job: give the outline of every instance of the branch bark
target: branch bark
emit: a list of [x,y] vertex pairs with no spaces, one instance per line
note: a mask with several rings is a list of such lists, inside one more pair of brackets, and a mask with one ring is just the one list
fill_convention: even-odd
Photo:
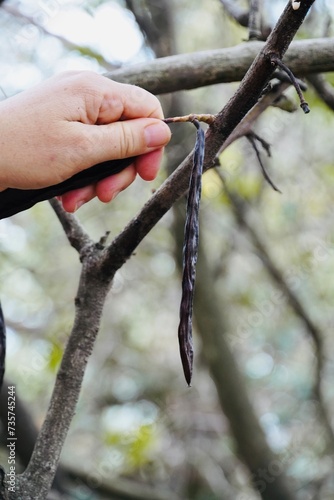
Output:
[[[243,43],[235,47],[191,53],[160,58],[149,62],[135,64],[106,73],[107,77],[120,82],[135,84],[155,94],[160,94],[187,89],[191,89],[214,84],[240,81],[244,76],[260,50],[264,48],[264,42],[253,41],[251,42]],[[295,74],[302,76],[314,73],[334,71],[334,38],[322,38],[293,42],[286,54],[284,61]]]
[[75,302],[75,321],[58,373],[48,412],[38,437],[30,463],[24,473],[17,478],[16,492],[8,494],[10,499],[23,498],[27,500],[44,500],[51,486],[57,467],[60,455],[70,424],[74,415],[88,359],[92,351],[98,331],[104,303],[111,284],[110,280],[104,278],[100,264],[102,250],[96,244],[85,245],[85,253],[81,252],[82,270],[79,286]]

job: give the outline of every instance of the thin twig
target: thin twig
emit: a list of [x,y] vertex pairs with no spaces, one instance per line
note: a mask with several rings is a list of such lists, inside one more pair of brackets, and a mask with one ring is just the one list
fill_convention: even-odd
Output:
[[87,245],[92,244],[92,241],[80,223],[78,219],[74,215],[67,212],[63,209],[61,204],[56,198],[52,198],[49,202],[56,214],[72,247],[76,249],[80,255],[83,250]]
[[[292,83],[290,78],[285,71],[280,70],[276,69],[274,74],[273,76],[282,82],[287,82]],[[306,91],[308,87],[307,88],[307,84],[304,81],[300,79],[295,77],[301,90],[304,91]]]
[[[288,39],[286,27],[289,23],[289,30],[298,30],[302,17],[297,21],[297,15],[305,16],[307,11],[313,3],[313,0],[305,0],[306,11],[298,13],[291,22],[290,12],[286,9],[278,24],[279,29],[275,28],[267,43],[258,56],[244,78],[237,92],[220,113],[216,115],[214,123],[209,129],[206,136],[206,153],[204,163],[204,171],[214,166],[218,154],[237,137],[241,137],[250,130],[249,124],[253,122],[263,110],[269,106],[273,99],[280,95],[281,90],[274,91],[274,95],[268,94],[263,97],[257,102],[272,73],[272,66],[268,67],[266,63],[267,57],[278,50],[282,56],[288,46]],[[173,204],[177,200],[187,191],[189,175],[191,170],[193,153],[192,151],[180,166],[155,193],[136,216],[113,241],[106,250],[104,267],[107,273],[115,272],[131,255],[141,241]],[[165,63],[172,58],[165,58]],[[253,92],[248,92],[251,87]]]
[[219,148],[218,156],[233,142],[239,138],[243,137],[252,132],[253,126],[256,121],[262,113],[276,102],[278,98],[280,98],[285,90],[291,85],[290,81],[289,84],[283,83],[276,85],[269,91],[265,93],[255,105],[240,122],[238,125],[228,137],[220,149]]
[[251,132],[252,133],[247,134],[246,137],[252,146],[256,154],[262,172],[265,179],[274,190],[281,193],[281,192],[273,182],[267,172],[262,160],[261,155],[256,143],[256,140],[258,140],[267,152],[269,157],[270,155],[270,147],[268,143],[262,139],[257,135]]
[[261,144],[262,148],[266,151],[268,157],[271,157],[271,145],[265,140],[260,136],[253,131],[252,130],[251,135]]
[[305,114],[309,113],[310,109],[307,102],[305,100],[302,91],[298,82],[293,73],[289,68],[288,66],[284,64],[280,58],[275,55],[272,55],[271,58],[272,64],[277,65],[284,71],[287,73],[291,80],[291,81],[295,88],[299,97],[300,101],[300,106],[303,110]]

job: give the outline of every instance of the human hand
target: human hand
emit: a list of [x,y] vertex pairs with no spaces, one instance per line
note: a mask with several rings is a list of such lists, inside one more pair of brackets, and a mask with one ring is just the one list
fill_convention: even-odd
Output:
[[104,179],[95,184],[67,193],[61,197],[64,208],[68,211],[72,212],[96,196],[103,202],[108,202],[133,181],[137,173],[145,180],[152,180],[156,176],[164,147],[170,139],[170,128],[161,121],[163,115],[159,100],[148,92],[138,87],[114,82],[91,71],[62,73],[18,95],[0,103],[0,136],[1,146],[0,169],[0,191],[9,187],[21,189],[37,189],[59,183],[90,166],[108,160],[136,156],[133,164],[119,173]]

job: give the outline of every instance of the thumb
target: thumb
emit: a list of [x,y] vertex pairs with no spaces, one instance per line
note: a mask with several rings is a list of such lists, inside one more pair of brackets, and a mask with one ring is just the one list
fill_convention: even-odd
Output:
[[104,125],[84,125],[89,136],[89,143],[93,146],[88,154],[90,158],[86,158],[87,162],[91,163],[97,163],[109,160],[118,159],[141,155],[160,148],[166,145],[172,136],[169,127],[162,120],[151,118],[139,118],[137,119],[119,121]]

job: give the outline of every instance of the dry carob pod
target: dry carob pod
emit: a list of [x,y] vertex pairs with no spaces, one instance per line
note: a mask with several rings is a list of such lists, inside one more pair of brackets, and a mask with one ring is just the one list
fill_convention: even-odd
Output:
[[193,167],[191,175],[187,203],[186,219],[184,235],[183,260],[182,293],[180,308],[180,321],[178,331],[179,344],[181,357],[185,378],[190,387],[191,384],[193,365],[192,313],[193,311],[193,302],[196,273],[196,266],[198,253],[199,231],[199,211],[201,195],[202,178],[205,146],[205,139],[204,132],[197,120],[192,121],[197,128],[196,143],[193,158]]
[[193,366],[193,349],[192,326],[193,301],[195,285],[197,256],[198,256],[199,228],[199,214],[205,146],[205,137],[204,132],[200,125],[199,120],[208,123],[212,123],[214,117],[211,115],[189,115],[182,117],[176,117],[164,120],[168,123],[181,122],[192,122],[197,128],[196,142],[193,157],[193,167],[191,172],[187,202],[185,230],[184,231],[183,260],[182,289],[182,294],[180,308],[180,320],[178,329],[178,333],[180,352],[185,378],[189,386],[191,385]]

